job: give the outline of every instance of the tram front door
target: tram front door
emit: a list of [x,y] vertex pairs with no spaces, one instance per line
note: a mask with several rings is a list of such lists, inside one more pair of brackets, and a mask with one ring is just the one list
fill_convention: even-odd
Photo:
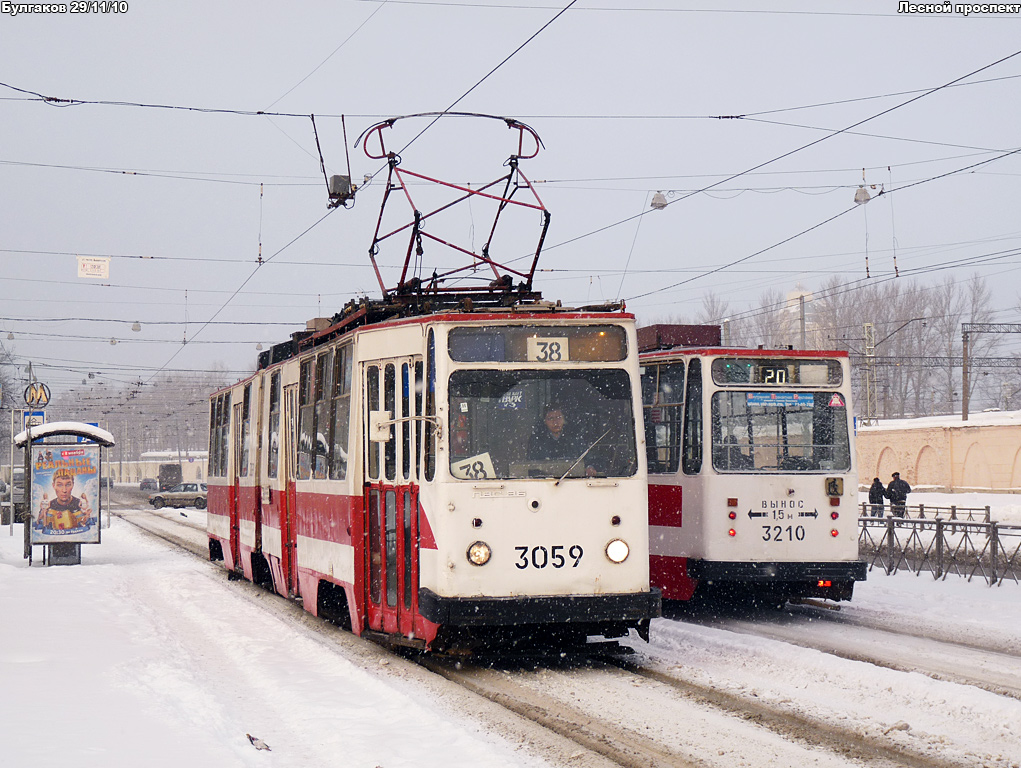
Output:
[[[420,464],[418,446],[421,434],[416,417],[422,413],[421,388],[415,384],[421,377],[421,361],[413,358],[397,358],[363,364],[362,377],[364,413],[364,505],[366,540],[363,581],[365,593],[366,628],[377,631],[412,637],[417,603],[418,565],[418,469]],[[377,421],[381,411],[388,412],[389,436],[385,441],[373,441],[370,419],[375,412]]]

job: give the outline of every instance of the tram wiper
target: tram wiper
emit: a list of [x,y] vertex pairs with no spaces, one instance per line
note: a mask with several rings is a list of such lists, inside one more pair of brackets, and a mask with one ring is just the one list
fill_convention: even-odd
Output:
[[553,485],[558,486],[563,479],[572,471],[599,442],[611,431],[612,427],[609,428],[587,448],[569,468]]

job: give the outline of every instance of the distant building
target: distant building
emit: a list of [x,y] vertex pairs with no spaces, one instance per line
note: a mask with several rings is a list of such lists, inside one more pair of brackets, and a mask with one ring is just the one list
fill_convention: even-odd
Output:
[[106,461],[103,470],[103,475],[112,477],[115,482],[138,483],[144,478],[159,478],[159,465],[168,463],[181,464],[183,482],[205,482],[207,477],[208,451],[174,451],[149,451],[142,453],[137,461]]

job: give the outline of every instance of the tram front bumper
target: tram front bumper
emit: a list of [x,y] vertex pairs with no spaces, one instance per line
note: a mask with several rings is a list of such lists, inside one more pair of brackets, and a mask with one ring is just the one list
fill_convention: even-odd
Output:
[[555,596],[529,596],[466,598],[442,597],[422,587],[419,591],[419,612],[428,620],[441,625],[476,626],[499,626],[531,624],[568,623],[586,624],[643,622],[661,615],[662,594],[657,587],[641,593]]

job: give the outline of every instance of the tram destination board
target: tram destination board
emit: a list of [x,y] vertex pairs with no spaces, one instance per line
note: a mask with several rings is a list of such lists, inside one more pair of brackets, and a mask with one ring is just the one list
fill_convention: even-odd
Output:
[[712,361],[712,378],[717,385],[738,385],[751,384],[761,386],[836,386],[842,383],[842,373],[840,361],[833,359],[788,359],[776,357],[721,357]]

